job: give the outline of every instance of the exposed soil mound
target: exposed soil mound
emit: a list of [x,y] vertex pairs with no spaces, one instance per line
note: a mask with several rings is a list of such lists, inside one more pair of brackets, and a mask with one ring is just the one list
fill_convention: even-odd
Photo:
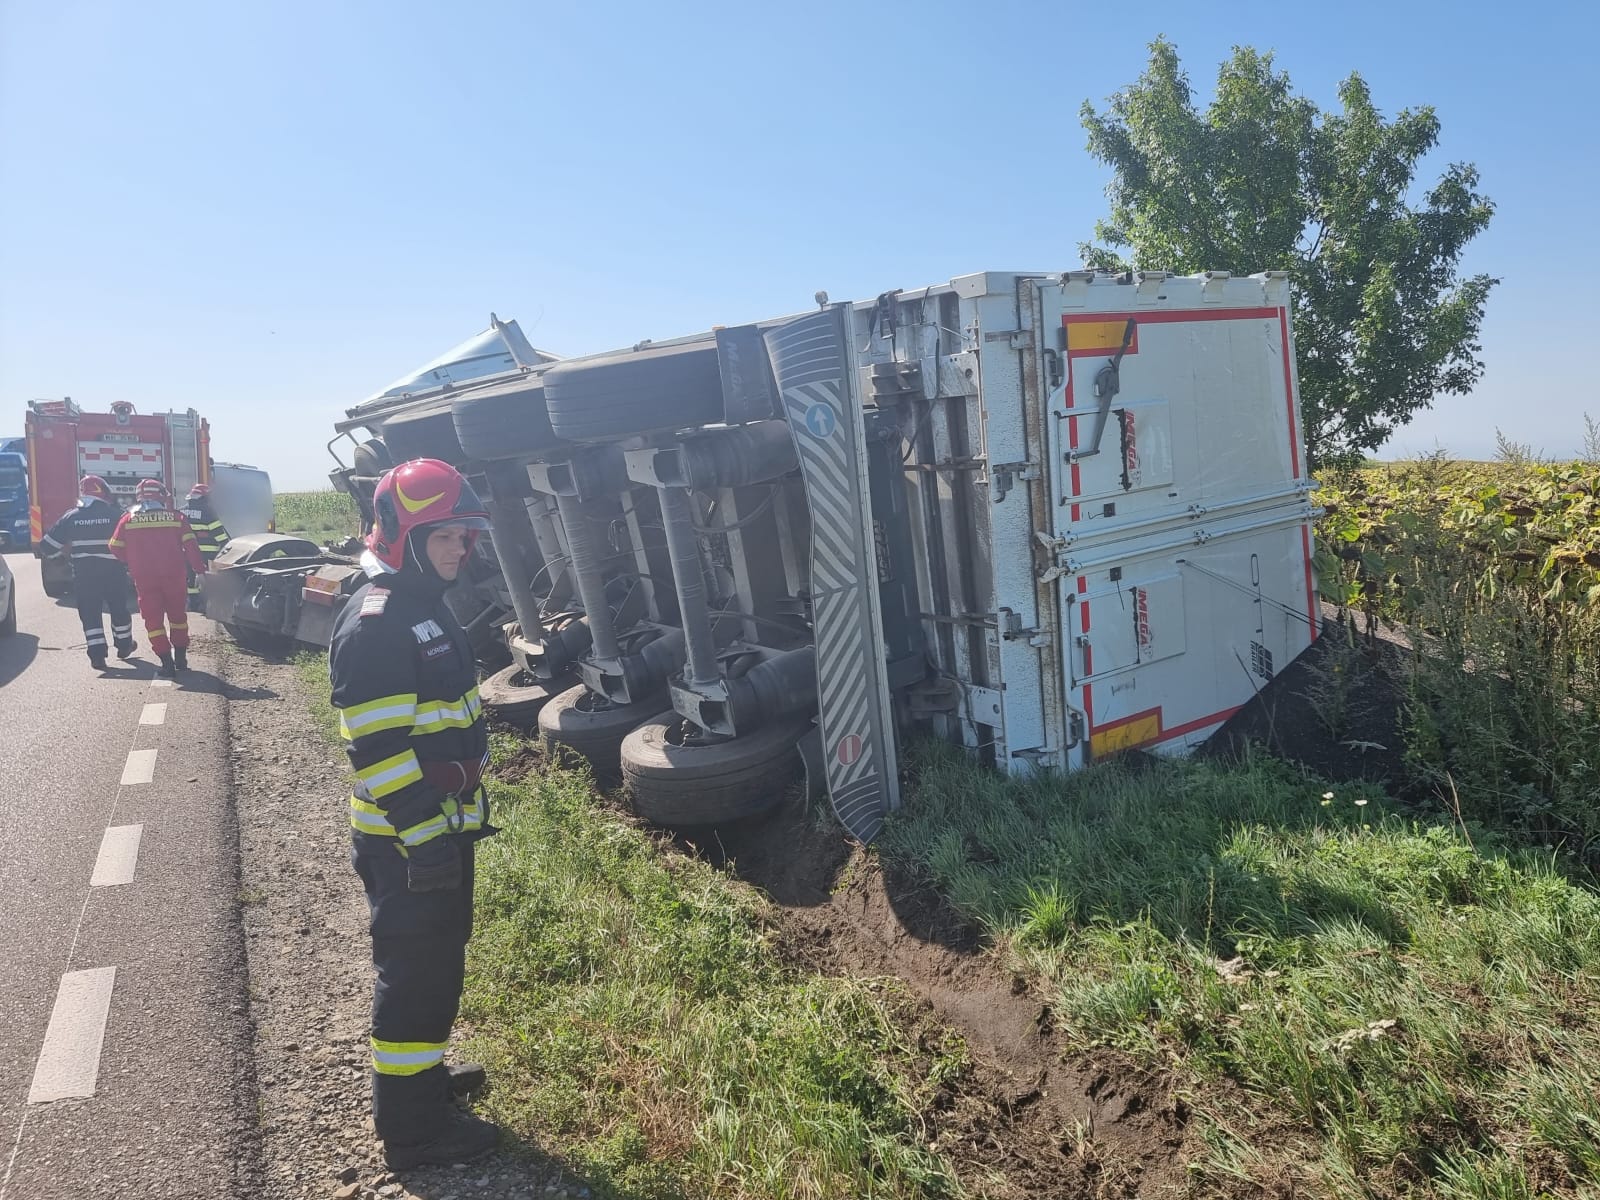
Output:
[[1054,1030],[1049,1008],[932,889],[847,840],[840,827],[811,818],[797,802],[763,825],[675,838],[681,849],[724,866],[783,905],[780,924],[783,951],[796,963],[832,976],[897,978],[905,991],[896,1013],[929,1066],[963,1048],[969,1068],[941,1081],[929,1107],[927,1139],[952,1161],[973,1195],[989,1197],[1152,1197],[1182,1193],[1187,1111],[1165,1080],[1112,1051],[1068,1048]]
[[1200,751],[1203,756],[1224,757],[1236,754],[1248,743],[1256,744],[1289,761],[1298,762],[1331,781],[1372,782],[1400,795],[1405,787],[1404,724],[1408,646],[1394,634],[1354,635],[1337,622],[1327,622],[1319,639],[1266,685],[1217,732]]

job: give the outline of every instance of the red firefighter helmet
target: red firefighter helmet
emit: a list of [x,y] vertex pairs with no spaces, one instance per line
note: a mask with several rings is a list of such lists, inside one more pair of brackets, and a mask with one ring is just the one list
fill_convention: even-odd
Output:
[[186,498],[193,499],[210,495],[210,486],[204,483],[196,482],[189,490]]
[[135,490],[135,499],[142,502],[149,501],[165,501],[170,497],[165,485],[158,480],[146,478],[140,481]]
[[104,500],[109,500],[111,496],[109,486],[102,477],[92,474],[87,474],[79,480],[79,495],[84,496],[91,496]]
[[404,565],[407,544],[413,531],[435,525],[462,525],[470,531],[469,544],[475,540],[476,532],[489,528],[488,515],[481,501],[465,478],[449,464],[433,459],[414,459],[387,471],[376,487],[373,500],[374,524],[365,541],[374,558],[388,571],[400,571]]

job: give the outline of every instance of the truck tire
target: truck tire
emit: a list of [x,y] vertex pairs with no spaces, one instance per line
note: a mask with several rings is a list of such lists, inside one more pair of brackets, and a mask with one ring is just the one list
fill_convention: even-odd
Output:
[[419,411],[395,416],[384,421],[382,428],[383,441],[394,463],[398,464],[418,458],[434,458],[458,467],[468,460],[456,435],[449,401],[438,401]]
[[764,815],[778,806],[802,767],[797,744],[811,726],[810,718],[782,719],[736,739],[685,743],[681,735],[686,723],[676,712],[669,711],[647,720],[627,735],[620,749],[621,768],[635,813],[653,824],[673,828],[720,825]]
[[382,440],[375,438],[370,438],[358,445],[353,456],[355,474],[371,478],[380,476],[395,465],[388,448]]
[[571,688],[576,676],[568,674],[546,683],[528,676],[519,664],[514,663],[485,679],[479,686],[479,695],[485,709],[492,717],[526,730],[537,727],[539,714],[550,700]]
[[542,376],[551,423],[555,434],[572,441],[601,441],[646,432],[671,430],[722,422],[724,410],[717,351],[710,343],[644,349],[553,366]]
[[453,400],[451,409],[456,437],[465,455],[473,460],[490,461],[546,455],[561,449],[565,443],[554,434],[545,400],[545,392],[541,378],[529,377],[468,394]]
[[624,739],[632,729],[660,709],[661,698],[630,705],[613,705],[580,684],[552,697],[538,712],[538,726],[545,749],[558,759],[574,753],[587,761],[599,779],[613,783],[620,777],[619,754]]

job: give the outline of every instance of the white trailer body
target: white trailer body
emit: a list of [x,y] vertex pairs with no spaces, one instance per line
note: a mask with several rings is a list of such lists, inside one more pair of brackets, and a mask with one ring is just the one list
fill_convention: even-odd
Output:
[[[1312,569],[1312,521],[1295,371],[1288,280],[1282,273],[1244,276],[1080,273],[983,273],[765,326],[775,377],[798,445],[813,523],[814,580],[823,762],[837,809],[858,836],[872,836],[882,812],[897,804],[894,726],[910,713],[1009,772],[1076,768],[1128,748],[1180,754],[1202,741],[1313,641],[1320,623]],[[832,556],[875,565],[878,584],[914,571],[925,655],[942,684],[900,690],[883,670],[886,637],[868,567],[843,582],[863,603],[829,630],[827,592],[843,578],[817,555],[829,510],[843,510],[853,547],[831,546]],[[912,439],[901,466],[911,517],[911,563],[886,555],[880,497],[867,504],[866,445],[884,409],[898,409],[898,429]]]

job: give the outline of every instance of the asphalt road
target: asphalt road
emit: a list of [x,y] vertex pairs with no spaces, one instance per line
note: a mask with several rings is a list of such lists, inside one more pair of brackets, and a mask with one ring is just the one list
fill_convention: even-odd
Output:
[[252,1063],[245,961],[238,915],[238,845],[230,789],[226,689],[205,646],[214,627],[194,616],[190,672],[170,686],[158,682],[142,624],[134,617],[137,657],[100,677],[88,665],[76,609],[43,596],[36,560],[13,552],[7,559],[18,579],[19,633],[0,640],[0,1041],[0,1200],[49,1200],[92,1196],[219,1197],[253,1190],[258,1100]]

